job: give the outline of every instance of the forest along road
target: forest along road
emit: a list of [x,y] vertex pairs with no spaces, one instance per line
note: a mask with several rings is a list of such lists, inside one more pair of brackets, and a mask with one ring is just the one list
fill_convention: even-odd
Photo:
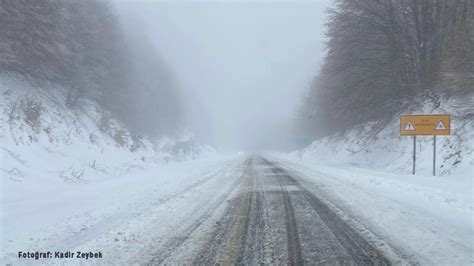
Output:
[[[378,242],[366,239],[344,219],[322,199],[303,186],[297,175],[273,162],[259,156],[254,156],[245,160],[242,175],[237,180],[231,195],[211,203],[210,212],[223,204],[228,204],[223,213],[213,218],[212,214],[196,217],[196,221],[188,228],[171,237],[168,242],[158,247],[148,264],[206,264],[285,264],[295,265],[310,264],[388,265],[401,262],[386,244],[373,244]],[[199,231],[202,226],[201,234],[195,233]]]

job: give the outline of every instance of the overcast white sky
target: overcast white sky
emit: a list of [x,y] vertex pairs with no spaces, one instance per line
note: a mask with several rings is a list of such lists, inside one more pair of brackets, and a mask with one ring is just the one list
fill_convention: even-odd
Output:
[[174,72],[179,83],[186,95],[194,95],[187,98],[189,107],[195,103],[202,106],[206,112],[193,112],[193,121],[209,125],[209,135],[214,137],[214,144],[223,149],[242,149],[277,148],[284,145],[284,138],[291,127],[291,120],[303,94],[307,89],[312,78],[316,75],[323,56],[324,30],[324,12],[331,0],[319,1],[295,1],[207,2],[198,1],[182,2],[131,2],[121,3],[119,10],[125,18],[133,18],[152,39],[165,62]]

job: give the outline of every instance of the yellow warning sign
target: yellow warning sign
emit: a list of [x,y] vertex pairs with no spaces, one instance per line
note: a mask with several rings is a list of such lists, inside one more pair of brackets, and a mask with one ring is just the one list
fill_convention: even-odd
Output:
[[400,136],[426,135],[450,135],[450,131],[451,123],[450,115],[400,115]]

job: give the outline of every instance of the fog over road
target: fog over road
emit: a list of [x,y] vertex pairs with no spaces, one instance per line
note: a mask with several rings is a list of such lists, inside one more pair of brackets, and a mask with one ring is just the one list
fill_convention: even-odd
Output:
[[[182,227],[156,248],[150,257],[148,264],[198,264],[202,265],[223,264],[288,264],[292,265],[313,264],[329,264],[388,265],[400,259],[392,249],[373,237],[366,239],[367,231],[362,236],[360,226],[356,229],[352,223],[344,214],[313,191],[317,184],[309,184],[288,169],[259,156],[253,156],[244,160],[233,172],[241,174],[232,180],[233,184],[221,195],[217,195],[204,206],[200,206],[200,215],[193,216],[194,220]],[[225,204],[225,210],[219,215],[213,215],[214,211]]]
[[297,108],[302,104],[301,97],[306,94],[311,81],[324,56],[324,10],[331,2],[327,0],[293,2],[281,1],[231,1],[227,2],[211,1],[179,1],[175,2],[159,1],[117,1],[119,13],[125,24],[135,31],[141,32],[150,39],[162,56],[163,60],[173,71],[182,89],[184,111],[188,117],[188,127],[202,139],[212,144],[220,150],[231,151],[287,148],[293,146],[292,127]]

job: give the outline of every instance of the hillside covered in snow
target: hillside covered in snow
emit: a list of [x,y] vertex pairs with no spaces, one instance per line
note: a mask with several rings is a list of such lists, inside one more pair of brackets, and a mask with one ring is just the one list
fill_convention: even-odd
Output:
[[[347,1],[336,2],[329,10],[326,23],[326,54],[319,71],[315,74],[296,116],[296,137],[316,141],[304,150],[304,157],[309,159],[335,162],[405,174],[412,171],[413,137],[400,137],[400,115],[427,115],[446,114],[451,115],[451,136],[438,136],[437,141],[437,174],[442,176],[473,173],[474,74],[474,19],[472,1],[454,1],[441,5],[432,1],[417,2],[393,1]],[[433,155],[433,138],[419,136],[416,141],[417,153],[417,174],[431,175]]]
[[[191,139],[191,135],[184,133],[181,137],[152,139],[133,134],[109,112],[90,100],[84,99],[74,108],[67,108],[66,103],[67,91],[52,83],[35,84],[13,75],[2,75],[0,79],[0,140],[1,158],[0,171],[5,187],[11,182],[41,182],[47,179],[51,181],[84,182],[105,178],[147,168],[151,165],[177,160],[192,160],[192,152],[187,141]],[[211,154],[214,150],[207,146],[194,143],[195,158]]]
[[[408,174],[412,172],[413,138],[400,136],[400,123],[398,115],[394,115],[389,122],[372,122],[359,125],[349,130],[316,140],[308,146],[304,148],[302,157],[307,160],[336,164],[342,164],[388,171],[403,174]],[[443,176],[456,175],[473,176],[474,162],[474,93],[469,93],[460,97],[431,97],[424,95],[417,98],[402,114],[451,114],[451,136],[438,136],[437,141],[437,174]],[[416,174],[431,175],[433,158],[433,136],[417,136],[416,141]]]

